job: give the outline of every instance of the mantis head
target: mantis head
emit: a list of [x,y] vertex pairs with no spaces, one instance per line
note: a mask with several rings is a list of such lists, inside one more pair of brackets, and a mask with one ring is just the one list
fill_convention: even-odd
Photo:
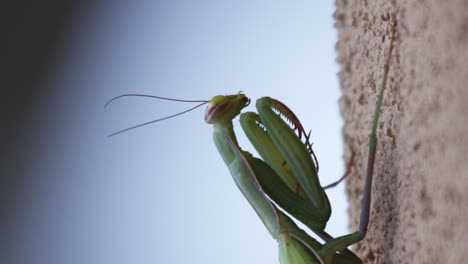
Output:
[[229,122],[238,115],[240,114],[241,110],[250,104],[250,99],[246,97],[246,95],[241,93],[237,93],[239,94],[225,96],[219,95],[214,97],[210,100],[205,113],[205,121],[210,124],[213,124]]

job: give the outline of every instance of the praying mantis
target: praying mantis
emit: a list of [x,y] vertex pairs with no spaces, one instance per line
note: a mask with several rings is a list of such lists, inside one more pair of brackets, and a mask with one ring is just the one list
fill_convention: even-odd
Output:
[[[280,264],[357,264],[363,262],[347,248],[363,239],[366,235],[370,212],[372,179],[377,142],[377,126],[389,69],[395,34],[395,24],[392,35],[388,57],[384,69],[384,74],[375,108],[370,137],[368,160],[359,230],[350,234],[334,238],[324,231],[327,222],[331,214],[330,202],[318,178],[318,163],[310,142],[310,134],[306,133],[301,123],[292,110],[280,101],[269,97],[263,97],[257,100],[256,105],[258,113],[251,112],[241,113],[242,110],[250,104],[250,99],[243,93],[223,96],[219,94],[208,101],[200,100],[181,100],[141,94],[125,94],[111,99],[108,103],[118,98],[130,96],[142,96],[175,101],[200,102],[200,104],[186,111],[167,117],[155,120],[119,131],[110,135],[111,136],[142,126],[177,116],[206,104],[205,121],[214,126],[213,139],[236,184],[262,221],[272,237],[278,242]],[[248,152],[242,150],[238,143],[233,127],[233,119],[240,115],[240,123],[244,132],[261,157],[257,158]],[[290,216],[301,222],[325,241],[323,245],[299,227]]]

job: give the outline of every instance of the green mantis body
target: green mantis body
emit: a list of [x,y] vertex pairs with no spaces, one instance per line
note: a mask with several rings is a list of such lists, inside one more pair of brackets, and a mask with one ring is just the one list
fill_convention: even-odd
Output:
[[243,94],[227,96],[217,96],[212,99],[206,111],[205,120],[214,125],[213,138],[218,149],[239,188],[255,210],[274,239],[278,240],[280,251],[280,263],[360,263],[359,259],[352,254],[341,254],[336,251],[344,251],[346,247],[362,239],[362,235],[358,232],[350,235],[329,240],[326,244],[322,245],[302,230],[269,199],[271,199],[289,213],[308,226],[312,230],[323,231],[331,213],[330,205],[324,190],[320,185],[316,171],[316,166],[309,150],[307,136],[304,143],[278,113],[280,113],[293,122],[297,122],[289,109],[285,105],[274,99],[267,97],[259,99],[256,104],[259,115],[249,112],[241,115],[240,121],[244,131],[264,160],[254,158],[251,154],[240,149],[233,131],[232,119],[239,114],[242,109],[249,104],[249,99]]
[[323,231],[331,213],[330,205],[327,197],[319,182],[314,161],[308,149],[308,138],[303,142],[286,122],[280,117],[279,112],[294,123],[292,113],[285,105],[274,99],[267,97],[259,99],[256,104],[259,115],[251,112],[240,115],[240,121],[244,131],[264,160],[254,158],[251,154],[240,149],[233,131],[232,119],[240,113],[241,109],[248,105],[249,101],[243,93],[229,96],[217,96],[211,100],[206,112],[205,119],[208,123],[214,123],[214,140],[218,149],[230,171],[236,183],[257,213],[273,237],[279,243],[281,263],[340,263],[360,263],[355,255],[335,253],[362,239],[362,234],[358,232],[347,236],[331,239],[323,246],[296,226],[293,221],[275,206],[269,198],[289,213],[308,226],[312,230]]
[[[259,98],[256,103],[258,114],[251,112],[241,114],[240,121],[242,128],[262,159],[256,158],[239,147],[235,134],[232,121],[251,101],[243,94],[213,97],[210,101],[202,101],[208,104],[205,115],[205,121],[214,126],[213,139],[236,184],[254,209],[272,236],[279,243],[279,258],[281,264],[310,264],[314,263],[331,264],[357,264],[363,262],[346,248],[363,239],[367,231],[370,209],[372,177],[377,140],[376,133],[378,120],[388,73],[395,31],[394,29],[383,79],[377,102],[371,131],[367,172],[363,198],[363,205],[359,230],[353,233],[335,238],[327,234],[324,230],[331,213],[330,203],[317,175],[318,167],[309,139],[298,119],[288,107],[279,101],[268,97]],[[323,239],[325,243],[320,243],[296,225],[294,221],[287,215],[282,210],[300,221]],[[112,135],[141,126],[139,125],[117,132]],[[153,123],[160,119],[143,124]]]

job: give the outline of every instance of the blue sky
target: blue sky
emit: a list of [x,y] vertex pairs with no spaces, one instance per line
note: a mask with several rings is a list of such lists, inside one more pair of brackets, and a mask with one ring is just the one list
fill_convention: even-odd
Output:
[[[139,1],[124,3],[98,4],[83,13],[80,20],[75,22],[57,69],[50,74],[48,85],[55,88],[53,93],[43,95],[43,105],[38,106],[37,115],[31,129],[32,150],[29,162],[29,172],[36,180],[29,183],[13,216],[17,221],[6,256],[16,263],[278,263],[277,245],[235,185],[211,139],[212,127],[203,121],[204,109],[110,138],[105,135],[117,130],[185,110],[189,104],[134,98],[121,99],[103,110],[104,103],[112,97],[125,93],[143,93],[183,99],[209,99],[215,95],[236,93],[241,90],[254,101],[261,96],[269,96],[281,100],[295,112],[307,129],[312,129],[312,140],[319,160],[321,183],[326,184],[338,179],[344,172],[342,135],[338,103],[340,92],[338,84],[335,48],[337,33],[333,26],[334,3],[327,1]],[[333,214],[327,229],[333,236],[346,234],[348,225],[343,184],[328,192],[333,208]],[[237,125],[238,140],[245,150],[253,150]],[[253,103],[248,110],[254,110]]]

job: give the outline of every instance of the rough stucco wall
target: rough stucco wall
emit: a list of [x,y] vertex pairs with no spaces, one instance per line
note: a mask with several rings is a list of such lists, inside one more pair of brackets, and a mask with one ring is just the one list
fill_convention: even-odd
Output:
[[378,87],[382,78],[384,61],[388,51],[392,22],[386,19],[392,14],[396,15],[399,34],[390,68],[389,81],[384,99],[378,134],[379,140],[374,178],[371,220],[366,239],[352,248],[367,263],[468,263],[468,1],[382,1],[355,1],[337,0],[336,25],[339,32],[338,60],[341,65],[340,77],[343,94],[340,104],[345,123],[343,130],[346,144],[345,156],[348,160],[352,149],[355,153],[355,162],[347,182],[347,191],[350,201],[351,230],[357,230],[366,163],[368,138]]

